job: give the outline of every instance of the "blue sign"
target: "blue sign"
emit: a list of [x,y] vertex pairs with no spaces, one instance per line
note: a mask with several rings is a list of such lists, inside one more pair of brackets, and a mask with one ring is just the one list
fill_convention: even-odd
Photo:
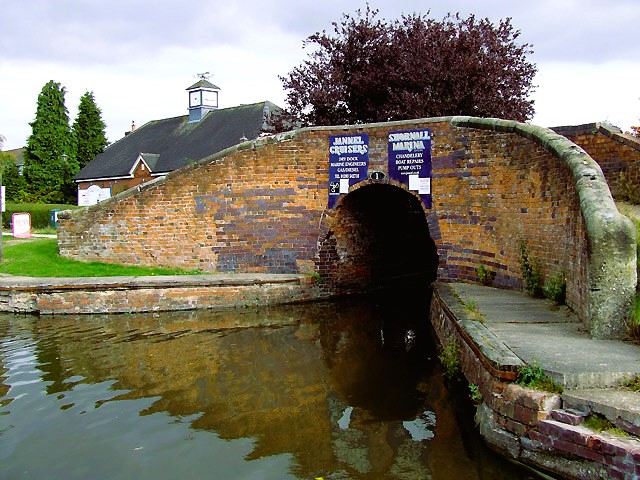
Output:
[[427,208],[431,208],[431,144],[432,132],[428,129],[392,132],[388,136],[388,165],[390,178],[408,186],[409,190],[417,192]]
[[368,166],[368,134],[361,134],[359,135],[348,135],[330,136],[329,157],[330,164],[329,171],[329,185],[328,208],[333,208],[340,194],[347,194],[350,186],[358,182],[367,178]]

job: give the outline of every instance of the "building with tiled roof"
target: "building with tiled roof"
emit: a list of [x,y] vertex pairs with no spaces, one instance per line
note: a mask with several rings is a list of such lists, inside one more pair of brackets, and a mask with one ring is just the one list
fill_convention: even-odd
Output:
[[187,88],[189,96],[189,115],[151,121],[136,129],[132,124],[132,131],[108,147],[81,170],[74,178],[78,186],[78,205],[91,205],[132,187],[202,159],[247,140],[252,140],[273,130],[270,122],[271,115],[280,108],[268,101],[222,109],[218,109],[218,87],[204,79]]

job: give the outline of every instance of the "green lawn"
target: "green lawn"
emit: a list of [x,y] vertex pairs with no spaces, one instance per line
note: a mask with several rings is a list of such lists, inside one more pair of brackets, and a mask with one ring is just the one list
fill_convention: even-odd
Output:
[[57,242],[55,238],[41,238],[35,239],[4,242],[3,249],[4,260],[0,265],[0,274],[5,274],[34,277],[72,277],[133,276],[166,275],[180,275],[200,273],[200,272],[161,268],[142,267],[128,266],[95,262],[82,262],[66,259],[58,255]]

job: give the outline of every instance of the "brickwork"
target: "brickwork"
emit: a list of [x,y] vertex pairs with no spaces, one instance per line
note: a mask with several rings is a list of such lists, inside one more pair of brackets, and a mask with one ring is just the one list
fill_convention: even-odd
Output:
[[[326,289],[332,293],[365,288],[378,276],[415,273],[415,264],[444,280],[478,281],[476,269],[481,264],[496,272],[495,286],[521,288],[520,245],[524,241],[531,257],[538,261],[547,276],[563,271],[567,278],[567,302],[588,324],[592,306],[587,296],[594,291],[589,270],[588,236],[575,177],[565,160],[530,136],[499,128],[472,128],[447,118],[350,127],[326,127],[300,130],[238,146],[126,192],[87,210],[59,215],[59,245],[61,254],[71,258],[131,264],[162,265],[214,272],[320,273]],[[341,196],[334,209],[327,209],[328,183],[328,136],[363,131],[369,135],[369,169],[388,173],[387,141],[389,131],[426,127],[433,131],[433,206],[428,210],[407,187],[387,178],[381,181],[368,180],[352,186],[349,194]]]
[[66,314],[123,313],[159,311],[171,311],[205,309],[219,309],[309,301],[318,299],[321,295],[312,276],[290,276],[275,278],[248,279],[241,276],[211,276],[199,277],[183,276],[185,277],[117,278],[79,280],[51,279],[33,284],[18,279],[16,283],[9,279],[0,285],[0,311],[13,313]]
[[584,149],[600,166],[610,185],[617,183],[621,171],[635,185],[640,185],[640,139],[627,134],[623,134],[604,124],[597,123],[570,127],[559,127],[554,130],[572,141]]

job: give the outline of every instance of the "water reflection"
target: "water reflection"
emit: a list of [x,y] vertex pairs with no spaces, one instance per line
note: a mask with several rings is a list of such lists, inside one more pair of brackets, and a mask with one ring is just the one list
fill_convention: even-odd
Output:
[[332,479],[517,478],[504,463],[471,456],[479,454],[463,439],[439,372],[427,324],[428,290],[419,290],[410,296],[397,292],[337,302],[233,312],[192,312],[114,316],[0,317],[0,478],[173,478],[187,475],[193,478],[269,478]]

